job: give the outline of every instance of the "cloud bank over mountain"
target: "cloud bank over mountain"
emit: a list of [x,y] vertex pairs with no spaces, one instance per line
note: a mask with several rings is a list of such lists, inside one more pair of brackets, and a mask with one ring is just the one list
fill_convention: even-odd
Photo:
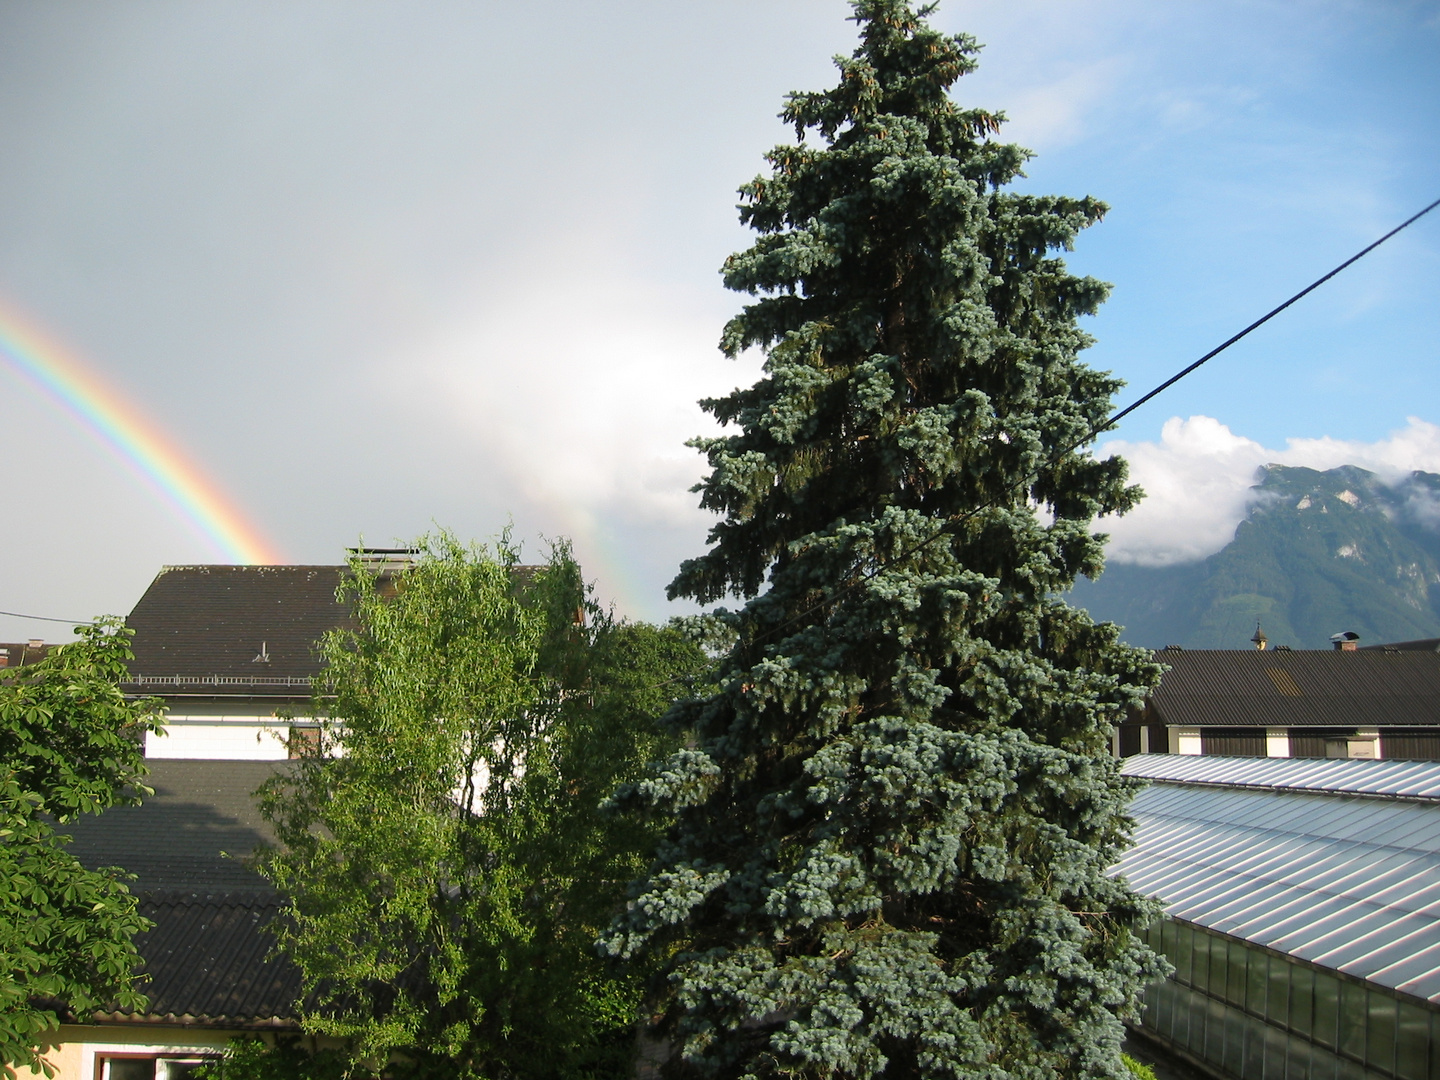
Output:
[[[1187,418],[1173,417],[1164,424],[1159,441],[1110,440],[1099,447],[1101,457],[1124,456],[1130,463],[1131,479],[1145,490],[1146,498],[1133,513],[1103,523],[1112,538],[1108,551],[1110,562],[1153,567],[1193,562],[1214,554],[1227,544],[1257,496],[1253,490],[1258,468],[1271,463],[1324,470],[1353,464],[1396,482],[1415,469],[1440,473],[1440,426],[1415,417],[1387,438],[1372,442],[1328,438],[1290,438],[1284,448],[1270,448],[1236,433],[1215,418],[1199,415]],[[1440,513],[1433,507],[1416,506],[1416,516],[1440,522]]]

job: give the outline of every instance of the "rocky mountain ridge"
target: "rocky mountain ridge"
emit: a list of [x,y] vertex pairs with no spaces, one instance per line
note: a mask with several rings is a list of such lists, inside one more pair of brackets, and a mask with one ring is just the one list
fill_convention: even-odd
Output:
[[1122,624],[1127,642],[1152,647],[1175,644],[1196,648],[1243,648],[1260,622],[1271,643],[1301,648],[1328,648],[1330,634],[1346,630],[1361,634],[1362,644],[1440,637],[1440,475],[1417,471],[1399,480],[1388,480],[1354,465],[1325,471],[1273,464],[1260,470],[1249,511],[1226,548],[1199,562],[1162,567],[1111,564],[1098,582],[1080,582],[1069,599],[1098,618]]

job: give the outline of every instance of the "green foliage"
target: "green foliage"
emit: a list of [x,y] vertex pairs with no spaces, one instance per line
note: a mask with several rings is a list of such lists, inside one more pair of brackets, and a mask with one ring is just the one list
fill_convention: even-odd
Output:
[[1157,1080],[1154,1070],[1149,1066],[1137,1060],[1128,1054],[1121,1054],[1122,1062],[1134,1080]]
[[308,1050],[297,1037],[276,1036],[270,1044],[255,1035],[232,1038],[220,1061],[202,1066],[196,1072],[197,1080],[346,1080],[352,1074],[345,1054],[333,1049]]
[[391,1061],[401,1075],[456,1077],[621,1075],[626,1069],[639,990],[635,979],[609,973],[591,943],[623,898],[624,883],[642,871],[654,830],[638,818],[600,812],[603,797],[673,743],[652,721],[708,663],[698,647],[676,632],[614,621],[591,601],[568,549],[559,545],[541,568],[520,567],[509,543],[468,550],[444,535],[424,542],[420,562],[391,580],[357,568],[345,588],[356,613],[356,630],[331,634],[323,645],[333,697],[316,701],[323,725],[320,743],[292,780],[271,783],[262,803],[284,847],[261,857],[260,867],[290,899],[279,943],[305,973],[307,1028],[350,1040],[355,1061]]
[[679,706],[670,719],[695,741],[616,799],[673,817],[652,872],[601,945],[612,954],[662,963],[654,1005],[677,1072],[721,1076],[1126,1077],[1118,1046],[1144,984],[1163,970],[1135,932],[1153,917],[1153,906],[1104,873],[1128,843],[1130,785],[1106,751],[1115,721],[1158,680],[1159,668],[1056,596],[1102,567],[1103,537],[1091,533],[1095,516],[1126,511],[1138,499],[1119,460],[1098,460],[1073,448],[1106,417],[1117,382],[1077,361],[1090,340],[1075,324],[1106,296],[1102,282],[1071,276],[1055,254],[1105,212],[1099,201],[1006,193],[1027,152],[992,140],[1001,117],[956,106],[947,89],[974,66],[974,40],[937,34],[904,0],[856,0],[861,42],[831,92],[792,94],[783,113],[800,140],[769,153],[770,171],[742,188],[742,217],[760,236],[724,265],[726,284],[756,297],[723,331],[724,350],[764,349],[765,375],[753,386],[702,404],[732,432],[697,442],[710,461],[700,500],[719,515],[708,553],[684,564],[670,591],[708,604],[732,592],[748,602],[725,616],[735,636],[714,693]]
[[1162,567],[1117,566],[1099,582],[1079,584],[1072,600],[1096,616],[1122,624],[1127,642],[1154,647],[1175,644],[1198,648],[1248,648],[1258,619],[1272,645],[1286,644],[1299,648],[1327,648],[1330,634],[1352,629],[1368,643],[1440,637],[1440,540],[1435,509],[1440,500],[1440,475],[1417,472],[1395,483],[1350,465],[1326,471],[1271,465],[1265,469],[1253,491],[1254,501],[1230,544],[1201,562]]
[[114,618],[78,630],[80,640],[55,649],[36,663],[0,673],[0,1057],[7,1077],[18,1064],[54,1073],[38,1050],[67,1014],[82,1016],[102,1007],[143,1008],[146,999],[135,989],[134,969],[139,959],[131,938],[151,925],[141,917],[118,869],[87,870],[64,848],[69,838],[56,833],[54,825],[119,804],[140,801],[144,732],[158,729],[155,701],[128,702],[118,687],[130,658],[128,631]]

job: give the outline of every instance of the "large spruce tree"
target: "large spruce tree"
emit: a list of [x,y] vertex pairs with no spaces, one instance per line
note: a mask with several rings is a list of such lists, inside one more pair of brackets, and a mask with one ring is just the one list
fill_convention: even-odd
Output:
[[1104,872],[1127,843],[1129,786],[1107,752],[1113,723],[1159,676],[1147,657],[1057,598],[1080,576],[1100,573],[1104,537],[1091,532],[1096,516],[1124,512],[1137,498],[1120,459],[1094,460],[1081,446],[1105,417],[1118,381],[1077,361],[1090,340],[1076,325],[1106,297],[1104,283],[1071,275],[1056,255],[1106,210],[1097,200],[1006,193],[1028,153],[995,140],[1002,116],[956,105],[948,88],[974,67],[975,41],[936,33],[906,0],[853,0],[861,42],[830,92],[792,94],[783,113],[799,140],[769,153],[770,171],[742,188],[742,217],[760,237],[724,266],[726,285],[757,297],[724,329],[724,351],[765,350],[765,375],[753,386],[703,405],[734,433],[698,442],[711,463],[701,502],[721,515],[706,555],[685,563],[670,592],[709,604],[732,592],[746,599],[716,695],[681,706],[672,718],[693,732],[689,747],[620,798],[676,814],[653,871],[603,944],[612,954],[667,958],[656,1010],[677,1070],[723,1076],[1120,1076],[1121,1021],[1158,965],[1133,932],[1153,909]]

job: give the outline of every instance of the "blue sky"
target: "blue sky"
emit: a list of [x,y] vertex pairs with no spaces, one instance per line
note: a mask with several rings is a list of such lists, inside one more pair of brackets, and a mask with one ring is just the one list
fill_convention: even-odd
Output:
[[[10,0],[0,14],[0,297],[63,339],[179,442],[293,562],[334,562],[359,537],[382,544],[443,524],[468,537],[571,535],[601,594],[635,616],[664,617],[663,588],[679,560],[699,550],[707,523],[687,491],[700,469],[684,438],[708,430],[694,399],[753,379],[754,361],[726,362],[714,349],[721,325],[739,302],[720,287],[717,266],[747,238],[734,219],[735,188],[761,168],[763,150],[786,135],[775,117],[785,91],[829,85],[831,56],[854,43],[842,0],[557,0],[549,5],[153,2],[100,7]],[[1007,112],[1010,138],[1036,150],[1025,188],[1103,197],[1113,210],[1070,257],[1073,267],[1114,283],[1113,298],[1092,324],[1092,362],[1122,374],[1134,395],[1206,350],[1440,194],[1440,4],[1395,2],[1173,3],[942,2],[934,21],[985,42],[980,71],[957,85],[960,99]],[[1269,460],[1440,469],[1440,210],[1140,413],[1118,435],[1153,500],[1115,528],[1117,557],[1145,561],[1198,557],[1234,527],[1254,465]],[[13,483],[0,520],[0,610],[71,616],[128,609],[161,564],[219,560],[176,514],[0,363],[0,447]],[[0,618],[0,639],[57,635],[58,627]]]

